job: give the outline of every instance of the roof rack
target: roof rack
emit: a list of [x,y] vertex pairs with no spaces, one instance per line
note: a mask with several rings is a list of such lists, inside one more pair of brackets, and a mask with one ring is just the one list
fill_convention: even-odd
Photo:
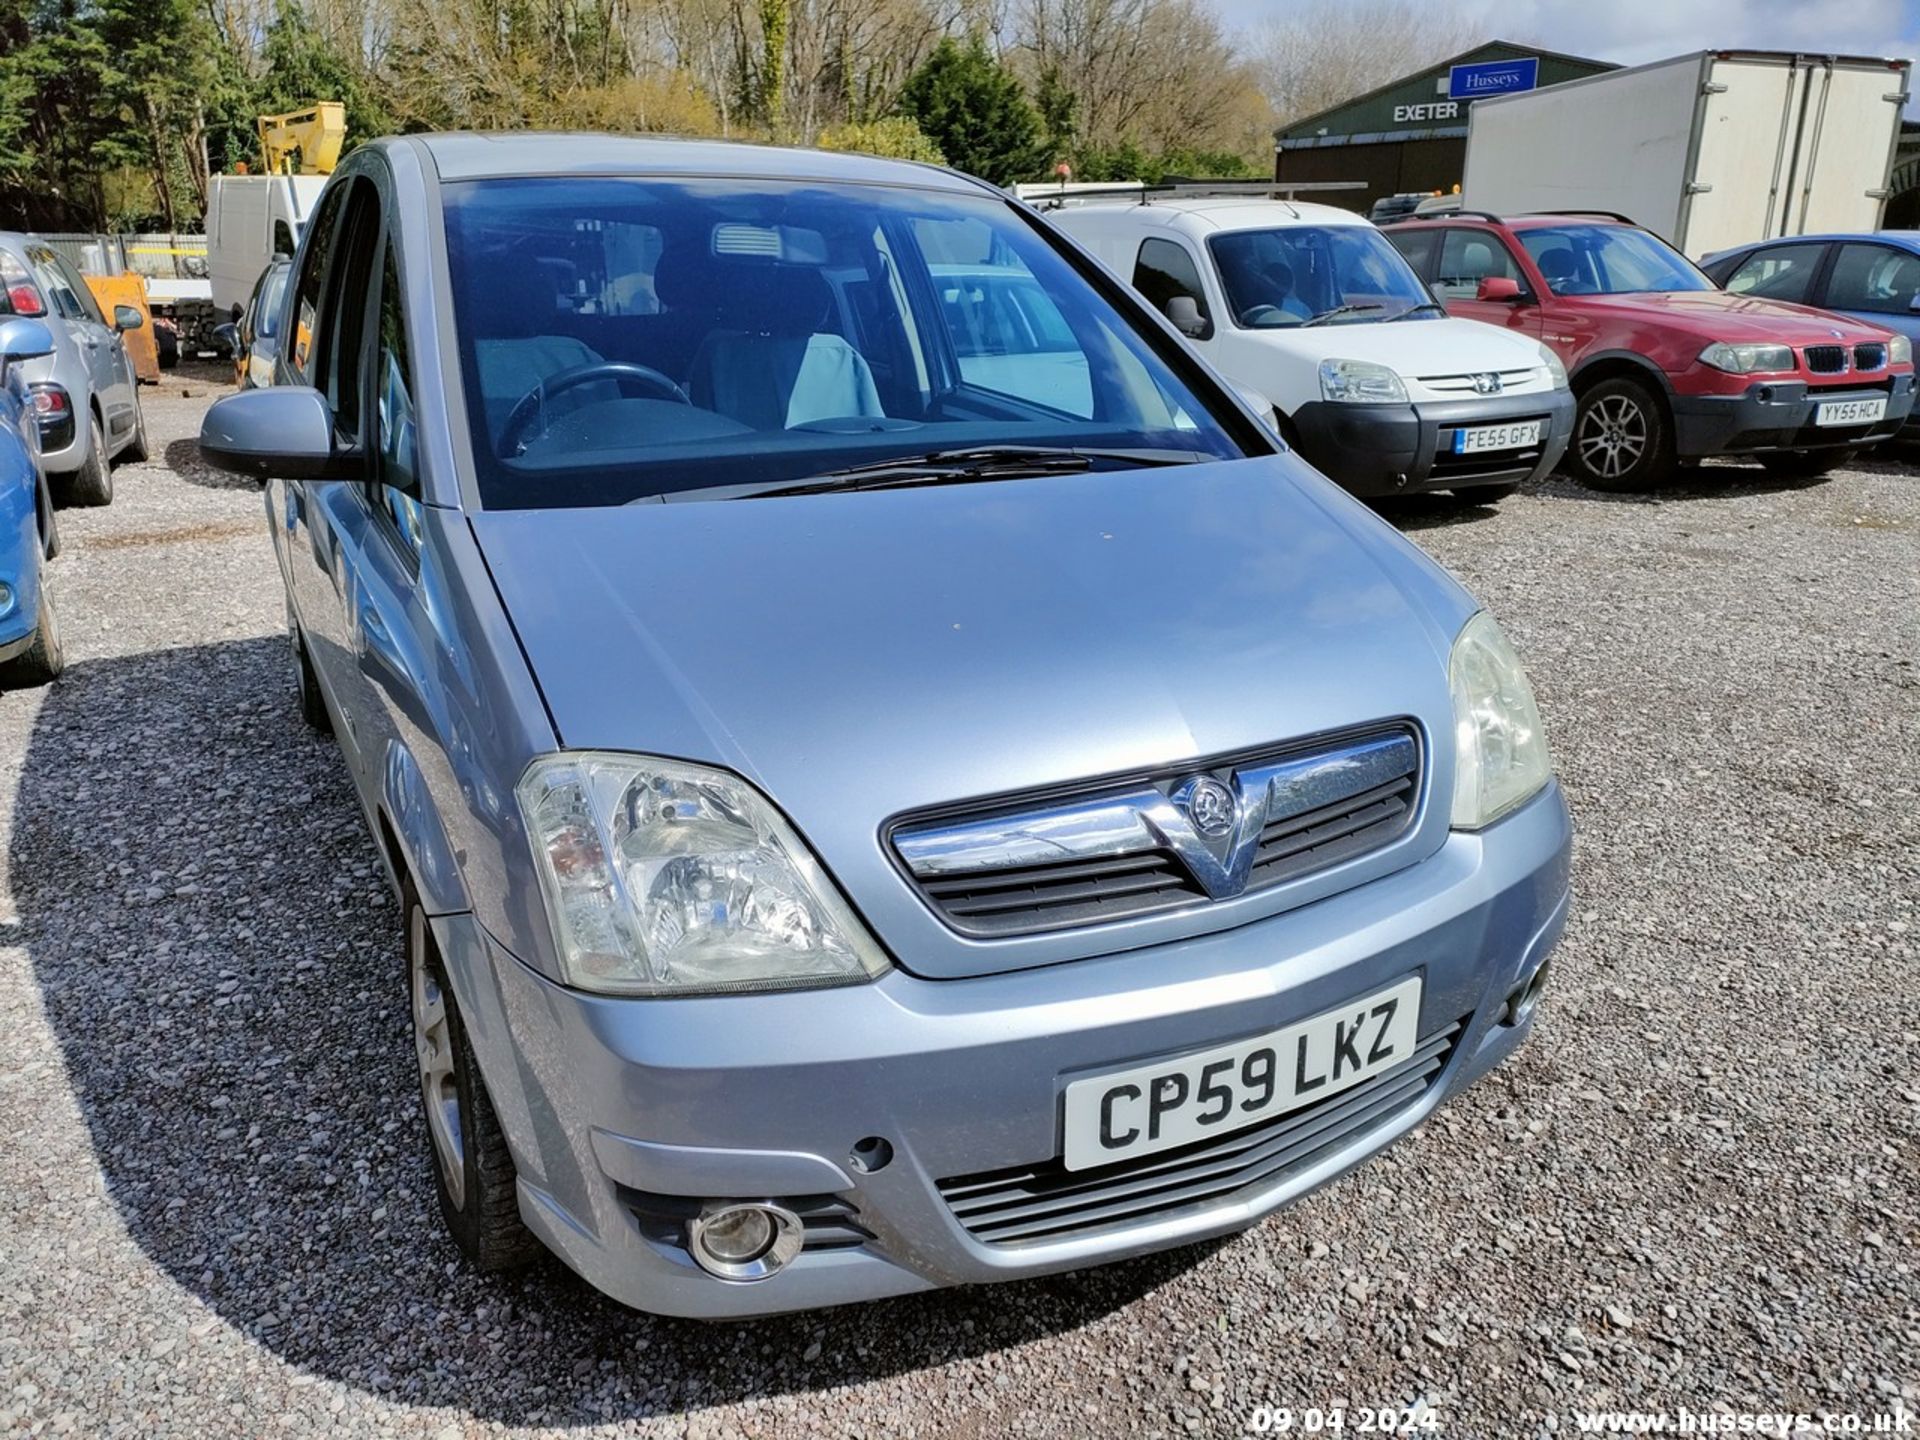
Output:
[[1561,216],[1580,218],[1602,218],[1616,221],[1637,227],[1638,222],[1631,217],[1617,212],[1602,209],[1568,208],[1529,212],[1522,212],[1526,218],[1535,218]]
[[1364,189],[1364,181],[1281,182],[1277,181],[1180,181],[1149,184],[1139,181],[1106,183],[1060,182],[1020,183],[1010,188],[1015,198],[1044,209],[1056,209],[1070,202],[1129,200],[1140,205],[1151,204],[1156,199],[1184,199],[1237,196],[1251,198],[1289,199],[1304,192],[1318,193]]
[[1414,212],[1388,217],[1374,223],[1382,227],[1417,221],[1447,221],[1462,218],[1477,219],[1493,223],[1503,223],[1503,217],[1488,211],[1473,209],[1433,210],[1425,214]]

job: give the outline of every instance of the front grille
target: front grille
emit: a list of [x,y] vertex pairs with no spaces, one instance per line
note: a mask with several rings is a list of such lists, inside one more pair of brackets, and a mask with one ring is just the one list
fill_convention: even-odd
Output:
[[1831,345],[1807,345],[1803,351],[1806,367],[1810,372],[1823,374],[1842,373],[1847,369],[1848,351],[1846,346],[1837,344]]
[[[1349,739],[1191,765],[1137,781],[1027,802],[1003,802],[969,813],[903,821],[892,828],[890,840],[909,877],[933,910],[953,929],[972,937],[995,939],[1131,918],[1269,888],[1365,854],[1399,837],[1412,824],[1419,788],[1420,745],[1412,730],[1397,725]],[[1183,789],[1201,779],[1216,780],[1215,791],[1235,797],[1232,836],[1204,843],[1176,807]]]
[[1113,1165],[1068,1172],[1060,1160],[940,1180],[936,1185],[958,1221],[976,1240],[999,1245],[1063,1240],[1156,1220],[1238,1198],[1243,1191],[1268,1186],[1393,1119],[1420,1100],[1443,1069],[1467,1021],[1463,1018],[1424,1038],[1409,1060],[1356,1086],[1246,1130]]
[[1887,362],[1887,347],[1881,342],[1860,343],[1853,347],[1853,366],[1857,371],[1871,371],[1881,369]]
[[[1434,393],[1473,395],[1494,395],[1524,384],[1537,372],[1533,369],[1522,368],[1500,371],[1422,377],[1418,377],[1418,383]],[[1486,383],[1482,377],[1488,375],[1495,376],[1495,384],[1490,388],[1481,388]]]
[[923,891],[941,914],[958,928],[979,934],[1004,934],[1114,920],[1205,899],[1205,893],[1170,852],[1155,850],[1112,858],[1015,867],[923,882]]

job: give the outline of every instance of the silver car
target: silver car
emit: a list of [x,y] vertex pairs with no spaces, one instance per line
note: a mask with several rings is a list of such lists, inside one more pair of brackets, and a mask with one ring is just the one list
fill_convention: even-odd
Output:
[[549,1248],[608,1294],[654,1312],[731,1317],[1057,1272],[1236,1231],[1354,1168],[1517,1049],[1529,1031],[1568,907],[1569,822],[1525,674],[1495,622],[1436,564],[1295,457],[1142,300],[1024,205],[953,171],[863,157],[712,143],[502,135],[397,138],[359,148],[330,180],[297,257],[274,382],[211,407],[200,440],[210,461],[263,477],[305,715],[334,734],[402,906],[425,1146],[448,1231],[474,1264],[499,1268]]
[[0,231],[0,314],[44,319],[56,343],[53,354],[22,366],[42,446],[42,461],[56,500],[73,505],[107,505],[113,497],[112,467],[118,462],[147,459],[148,445],[136,375],[120,334],[143,324],[139,309],[122,305],[107,317],[78,271],[57,250],[34,236]]

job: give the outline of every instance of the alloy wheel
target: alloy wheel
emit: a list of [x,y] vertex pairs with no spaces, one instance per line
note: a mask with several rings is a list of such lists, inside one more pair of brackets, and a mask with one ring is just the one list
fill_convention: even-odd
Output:
[[1589,406],[1581,417],[1575,439],[1581,464],[1592,473],[1605,479],[1617,479],[1629,473],[1639,464],[1646,453],[1650,437],[1648,418],[1643,407],[1626,394],[1603,395]]
[[442,982],[430,964],[424,912],[416,904],[408,920],[408,942],[414,1036],[427,1124],[449,1199],[456,1208],[463,1208],[466,1165],[462,1119],[454,1060],[454,1044]]

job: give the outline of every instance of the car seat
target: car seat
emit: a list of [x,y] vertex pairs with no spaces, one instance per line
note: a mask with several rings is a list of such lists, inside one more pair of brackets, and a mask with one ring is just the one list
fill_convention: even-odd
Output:
[[1590,287],[1579,281],[1577,260],[1571,247],[1561,245],[1542,251],[1535,259],[1544,279],[1555,293],[1564,295],[1589,292]]
[[[856,348],[829,328],[834,296],[818,268],[757,259],[711,259],[705,266],[700,288],[715,316],[715,328],[699,343],[690,368],[687,388],[694,404],[762,430],[794,428],[816,420],[885,415],[870,367]],[[672,305],[680,304],[694,287],[696,277],[676,263],[664,291]]]
[[[489,434],[497,439],[509,413],[523,396],[550,377],[605,358],[581,340],[558,332],[562,317],[572,313],[563,301],[556,267],[505,250],[489,257],[489,270],[472,289],[474,352]],[[618,385],[610,381],[583,386],[562,397],[560,403],[566,410],[619,397]]]

